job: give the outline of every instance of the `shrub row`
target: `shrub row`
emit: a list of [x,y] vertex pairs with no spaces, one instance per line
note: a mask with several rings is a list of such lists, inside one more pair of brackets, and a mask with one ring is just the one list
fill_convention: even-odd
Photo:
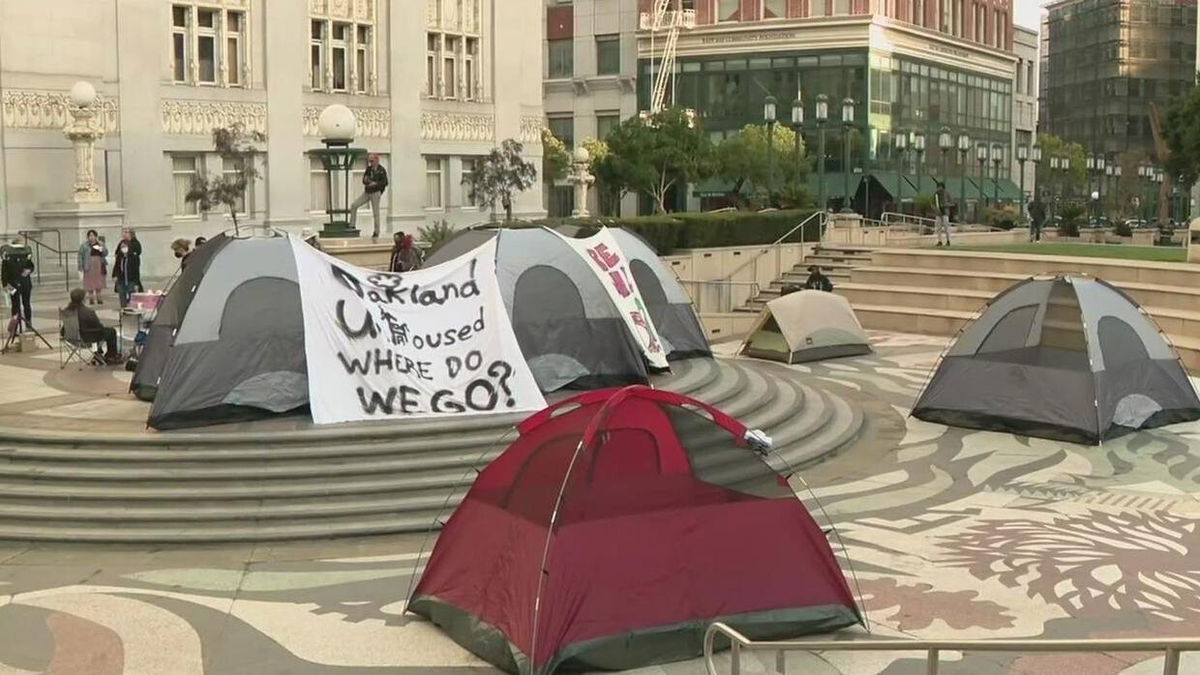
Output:
[[[524,225],[556,227],[563,225],[582,227],[587,232],[603,225],[625,228],[638,234],[652,245],[660,255],[669,255],[679,249],[758,245],[774,243],[813,214],[812,210],[783,210],[763,212],[680,213],[627,218],[547,219],[530,222]],[[820,241],[821,233],[819,221],[815,219],[784,240],[791,243]]]

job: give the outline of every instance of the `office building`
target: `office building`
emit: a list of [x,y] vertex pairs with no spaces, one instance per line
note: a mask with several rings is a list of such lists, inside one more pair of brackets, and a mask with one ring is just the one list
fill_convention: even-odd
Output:
[[[135,227],[146,246],[145,264],[152,275],[175,265],[165,244],[173,238],[212,234],[230,227],[229,217],[218,212],[203,214],[183,198],[194,176],[214,176],[237,169],[212,151],[211,129],[236,123],[267,135],[256,163],[262,175],[244,194],[242,222],[294,231],[324,223],[330,186],[319,162],[305,153],[322,146],[317,123],[321,110],[334,102],[348,106],[357,116],[356,146],[381,154],[392,181],[383,199],[384,231],[415,229],[441,219],[460,226],[488,220],[461,179],[476,160],[508,137],[525,141],[527,158],[540,164],[542,122],[542,46],[528,35],[540,23],[543,0],[114,0],[3,0],[0,7],[0,232],[61,228],[73,207],[74,152],[62,129],[71,121],[69,91],[78,80],[90,83],[100,95],[91,124],[104,134],[94,153],[98,191],[76,230],[96,223],[113,242],[121,225]],[[515,204],[518,215],[544,214],[540,189],[523,193]],[[370,234],[370,210],[364,208],[358,224]],[[64,241],[78,242],[79,231],[61,233]],[[345,190],[334,186],[335,202],[342,203]]]

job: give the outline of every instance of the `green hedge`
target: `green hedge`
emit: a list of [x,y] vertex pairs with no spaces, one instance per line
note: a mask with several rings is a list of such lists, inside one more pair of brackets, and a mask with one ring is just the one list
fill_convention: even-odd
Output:
[[[638,234],[650,243],[660,255],[669,255],[679,249],[768,244],[775,242],[813,214],[812,210],[787,210],[763,212],[679,213],[629,218],[547,219],[525,223],[524,226],[549,226],[572,225],[585,228],[585,232],[602,225],[625,228]],[[790,243],[819,241],[822,235],[818,221],[814,220],[784,240]]]

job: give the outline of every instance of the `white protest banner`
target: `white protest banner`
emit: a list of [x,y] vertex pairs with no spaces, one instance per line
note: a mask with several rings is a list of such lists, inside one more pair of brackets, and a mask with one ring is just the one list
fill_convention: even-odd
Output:
[[579,253],[594,272],[620,312],[627,326],[638,343],[646,360],[652,368],[666,370],[669,366],[661,340],[634,280],[627,258],[607,228],[601,228],[598,233],[586,239],[573,239],[554,232]]
[[324,254],[294,237],[291,241],[300,281],[312,418],[319,424],[404,417],[534,411],[546,405],[517,342],[495,277],[495,240],[470,253],[435,267],[402,274],[385,273],[353,266]]

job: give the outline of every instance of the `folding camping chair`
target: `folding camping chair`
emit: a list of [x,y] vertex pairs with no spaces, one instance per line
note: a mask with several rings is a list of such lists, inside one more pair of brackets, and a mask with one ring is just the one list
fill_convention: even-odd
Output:
[[[75,359],[81,364],[100,366],[106,365],[99,346],[102,341],[86,341],[81,336],[77,313],[73,311],[66,311],[60,310],[59,315],[61,326],[61,335],[59,343],[60,369],[64,369],[71,360]],[[85,361],[84,352],[90,353],[90,357]]]

